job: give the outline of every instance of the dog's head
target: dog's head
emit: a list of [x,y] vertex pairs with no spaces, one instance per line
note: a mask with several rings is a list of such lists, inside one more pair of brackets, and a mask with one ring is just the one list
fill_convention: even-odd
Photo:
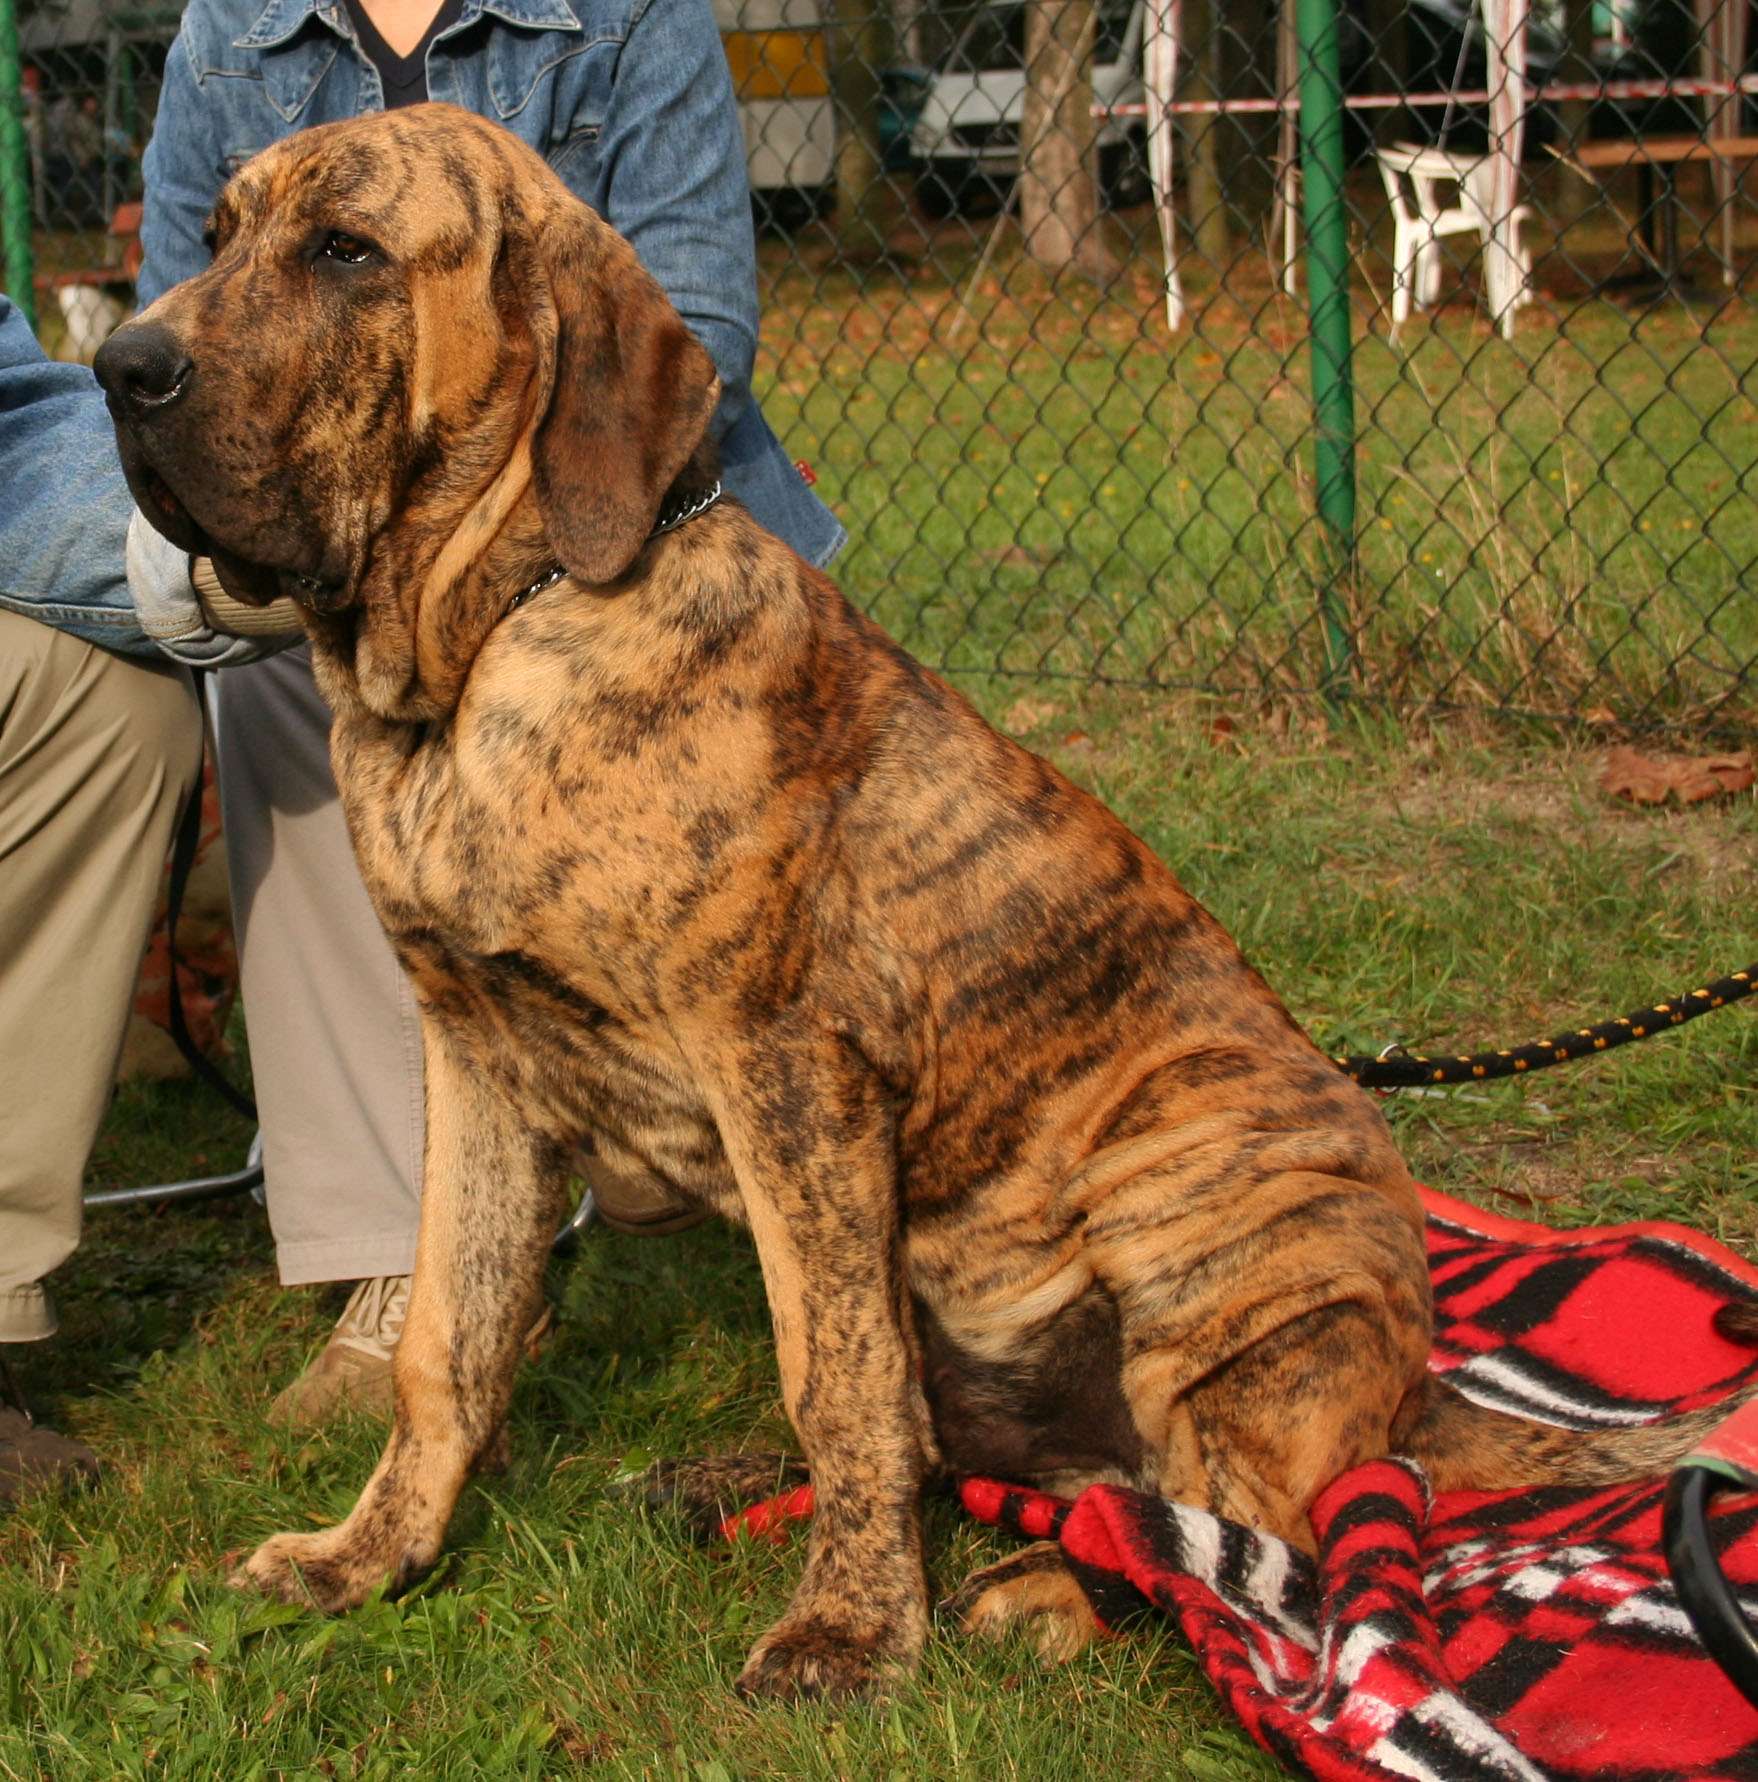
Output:
[[313,634],[344,642],[368,705],[386,715],[419,716],[458,666],[435,657],[457,651],[470,627],[440,608],[463,597],[490,554],[540,570],[545,556],[592,585],[615,582],[639,553],[669,488],[701,445],[720,389],[711,361],[626,243],[511,134],[454,107],[430,105],[313,129],[263,152],[226,185],[209,220],[212,266],[163,297],[107,341],[94,366],[107,394],[130,487],[146,516],[177,545],[212,556],[228,589],[243,600],[289,596],[317,617]]

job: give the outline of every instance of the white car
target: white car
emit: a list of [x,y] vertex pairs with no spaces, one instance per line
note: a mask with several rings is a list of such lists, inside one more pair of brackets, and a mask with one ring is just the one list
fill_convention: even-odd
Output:
[[819,0],[712,0],[728,59],[745,134],[749,181],[758,220],[792,227],[824,213],[833,197],[836,132],[825,22]]
[[[910,133],[910,156],[917,170],[917,196],[925,211],[936,216],[994,208],[1010,199],[1019,169],[1019,145],[1026,81],[1024,67],[1025,6],[1018,0],[995,0],[973,8],[948,54],[937,63],[923,106]],[[1145,0],[1100,0],[1092,72],[1095,104],[1141,104],[1146,99],[1141,70]],[[1101,189],[1106,203],[1137,203],[1148,195],[1144,123],[1140,117],[1104,119],[1097,132]]]

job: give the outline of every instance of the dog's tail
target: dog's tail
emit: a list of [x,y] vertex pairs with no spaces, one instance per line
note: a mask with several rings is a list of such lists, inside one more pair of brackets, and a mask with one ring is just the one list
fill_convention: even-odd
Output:
[[[1586,1432],[1539,1423],[1474,1403],[1432,1374],[1426,1380],[1418,1416],[1397,1449],[1423,1465],[1436,1491],[1501,1489],[1550,1484],[1599,1486],[1665,1472],[1747,1399],[1758,1395],[1758,1386],[1728,1402],[1641,1427]],[[1735,1303],[1722,1308],[1715,1317],[1716,1331],[1730,1340],[1758,1346],[1758,1306]]]

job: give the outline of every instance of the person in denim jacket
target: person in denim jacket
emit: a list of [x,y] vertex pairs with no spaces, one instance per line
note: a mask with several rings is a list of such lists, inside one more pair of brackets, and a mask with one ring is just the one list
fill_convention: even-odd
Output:
[[[225,179],[256,152],[300,129],[426,98],[459,104],[502,124],[540,151],[571,188],[625,234],[714,358],[724,388],[715,424],[725,486],[762,522],[814,563],[826,564],[845,540],[839,524],[802,481],[762,417],[750,388],[757,333],[755,253],[741,126],[709,0],[267,0],[193,0],[171,48],[145,170],[141,306],[205,266],[204,221]],[[126,535],[149,629],[171,656],[228,667],[216,680],[221,791],[271,1218],[284,1283],[359,1282],[328,1345],[272,1409],[280,1421],[309,1422],[344,1400],[389,1408],[389,1353],[399,1332],[415,1245],[423,1132],[419,1029],[412,998],[360,884],[328,763],[328,719],[302,646],[245,667],[257,649],[214,634],[192,598],[185,565],[137,516]],[[39,614],[90,636],[113,623],[114,575],[58,594]],[[617,1204],[616,1184],[598,1184],[604,1212],[658,1230],[675,1223],[676,1207]]]
[[[46,361],[22,314],[0,295],[0,1345],[33,1344],[54,1334],[57,1318],[44,1278],[72,1253],[80,1233],[81,1179],[113,1082],[135,980],[177,811],[197,778],[202,734],[189,677],[165,660],[138,621],[124,570],[131,503],[104,404],[89,371]],[[0,1398],[0,1502],[29,1485],[96,1472],[90,1451],[32,1423],[22,1408]],[[146,609],[177,591],[141,580],[138,592]],[[221,657],[235,646],[209,636]]]

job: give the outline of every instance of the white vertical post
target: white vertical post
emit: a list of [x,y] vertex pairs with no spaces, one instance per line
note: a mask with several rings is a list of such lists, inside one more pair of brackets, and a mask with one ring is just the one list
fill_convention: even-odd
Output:
[[1298,225],[1298,45],[1293,0],[1282,0],[1278,14],[1276,89],[1278,116],[1276,195],[1280,228],[1280,281],[1283,292],[1292,297],[1297,291]]
[[[1745,69],[1748,11],[1746,0],[1696,0],[1695,13],[1699,36],[1699,71],[1702,81],[1731,87]],[[1717,158],[1710,163],[1717,206],[1723,282],[1730,287],[1735,283],[1735,202],[1738,190],[1737,169],[1733,161]],[[1742,98],[1737,89],[1705,96],[1706,134],[1711,142],[1739,136]]]
[[1179,0],[1148,0],[1143,43],[1144,79],[1147,113],[1149,174],[1162,243],[1168,326],[1174,333],[1181,327],[1185,312],[1177,261],[1176,224],[1173,190],[1174,148],[1174,123],[1170,107],[1175,93],[1180,15]]
[[1490,315],[1505,339],[1512,334],[1515,309],[1524,297],[1524,272],[1518,255],[1513,212],[1517,204],[1526,94],[1526,47],[1529,0],[1482,0],[1489,113],[1489,164],[1484,199],[1488,207],[1488,238],[1485,249],[1485,278]]

